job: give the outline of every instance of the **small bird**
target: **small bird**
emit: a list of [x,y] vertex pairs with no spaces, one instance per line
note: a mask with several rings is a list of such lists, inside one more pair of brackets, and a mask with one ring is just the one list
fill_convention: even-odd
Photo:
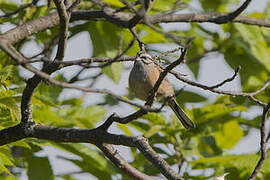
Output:
[[[159,66],[154,63],[152,57],[148,54],[142,51],[138,53],[129,77],[129,87],[136,97],[142,100],[146,100],[149,94],[149,93],[154,86],[159,77],[159,76],[162,71],[162,70]],[[166,97],[170,97],[168,103],[168,104],[186,129],[194,128],[196,126],[195,125],[192,121],[187,115],[181,108],[176,101],[174,92],[173,88],[171,84],[168,80],[167,78],[164,78],[157,92],[157,97],[158,99],[162,98],[165,99]]]

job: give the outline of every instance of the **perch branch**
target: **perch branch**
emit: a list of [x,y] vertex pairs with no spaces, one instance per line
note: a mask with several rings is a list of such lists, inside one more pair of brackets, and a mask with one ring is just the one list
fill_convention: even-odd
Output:
[[263,109],[262,117],[261,121],[260,132],[261,137],[260,146],[260,154],[261,156],[257,164],[250,177],[249,176],[249,180],[255,180],[256,177],[264,162],[267,156],[266,142],[266,132],[265,123],[267,119],[267,115],[270,108],[270,101]]

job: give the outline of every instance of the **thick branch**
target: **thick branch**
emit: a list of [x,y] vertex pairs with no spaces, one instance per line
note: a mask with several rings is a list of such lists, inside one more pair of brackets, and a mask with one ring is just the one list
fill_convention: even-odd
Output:
[[142,180],[154,180],[153,178],[139,171],[130,165],[117,151],[117,150],[114,149],[112,145],[107,144],[103,143],[99,143],[101,144],[96,144],[99,148],[99,149],[103,151],[103,152],[115,165],[117,167],[125,172],[130,176],[135,179]]
[[37,33],[46,29],[51,28],[59,24],[59,18],[57,13],[51,13],[53,14],[46,15],[23,24],[10,30],[6,32],[0,36],[0,39],[4,40],[8,43],[10,44],[14,44],[24,39],[25,38]]
[[169,164],[158,155],[151,147],[148,142],[146,138],[140,137],[138,137],[136,142],[136,146],[144,155],[149,161],[153,163],[154,167],[155,165],[167,179],[178,180],[183,180],[183,178],[172,169]]
[[[53,13],[48,15],[35,19],[17,27],[1,35],[0,38],[5,39],[11,44],[18,42],[26,37],[30,36],[46,29],[51,28],[59,24],[59,18],[57,13]],[[135,16],[130,13],[122,12],[115,12],[115,10],[111,8],[107,9],[101,10],[79,11],[72,12],[70,21],[87,20],[91,20],[103,18],[112,23],[116,24],[121,27],[129,28],[129,21]],[[152,15],[148,17],[149,23],[154,24],[158,23],[171,22],[188,22],[186,23],[195,22],[207,22],[218,23],[218,21],[214,20],[227,15],[227,13],[207,13],[201,14],[197,13],[179,14],[171,14],[166,12],[161,14]],[[270,27],[270,20],[266,19],[261,19],[244,16],[238,16],[230,22],[236,22],[246,24],[268,27]]]
[[141,137],[131,137],[124,135],[117,135],[109,133],[105,131],[101,128],[90,129],[77,129],[65,128],[49,127],[33,123],[27,127],[26,127],[21,124],[5,129],[0,131],[0,146],[23,139],[28,137],[32,137],[40,139],[51,140],[57,142],[63,142],[86,143],[90,143],[95,144],[115,163],[119,166],[124,165],[122,169],[131,173],[136,173],[136,177],[137,176],[142,178],[147,176],[139,172],[125,163],[120,157],[119,155],[114,155],[116,156],[112,158],[113,152],[109,145],[104,145],[103,143],[128,146],[131,147],[136,147],[143,153],[145,157],[155,165],[160,171],[163,175],[169,179],[182,179],[177,173],[173,171],[169,164],[161,158],[159,156],[150,146],[145,138]]
[[[198,23],[209,22],[219,24],[219,21],[216,21],[217,18],[226,16],[228,14],[226,13],[220,13],[217,12],[213,13],[197,13],[177,14],[164,14],[164,13],[152,15],[153,16],[149,16],[149,22],[152,24],[160,23],[177,22],[188,22],[186,23],[195,22],[200,22]],[[237,23],[241,23],[246,24],[259,26],[270,27],[270,20],[268,19],[261,19],[245,16],[237,16],[236,18],[231,21],[232,22]]]
[[111,144],[119,145],[123,145],[131,147],[135,147],[134,138],[123,135],[119,135],[111,134],[105,131],[98,129],[82,129],[62,128],[45,126],[38,124],[32,123],[25,127],[23,123],[4,129],[0,131],[0,146],[14,142],[28,137],[32,137],[40,139],[51,140],[56,142],[60,142],[89,143],[95,144],[99,142],[103,142]]

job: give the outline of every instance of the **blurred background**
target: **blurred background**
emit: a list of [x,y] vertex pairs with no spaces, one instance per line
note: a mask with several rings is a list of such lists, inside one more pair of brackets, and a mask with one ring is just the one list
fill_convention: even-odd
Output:
[[[151,145],[177,171],[187,179],[203,179],[229,172],[228,179],[247,179],[257,162],[260,142],[259,128],[262,108],[244,97],[232,97],[220,95],[185,84],[169,74],[169,79],[176,91],[185,86],[184,91],[178,97],[178,101],[197,125],[196,129],[187,132],[180,124],[169,108],[165,107],[164,112],[157,114],[150,113],[128,125],[114,124],[110,127],[109,132],[117,134],[123,134],[135,136],[142,135],[148,138]],[[258,90],[267,80],[269,73],[269,54],[270,32],[268,28],[232,23],[221,25],[210,23],[162,23],[156,26],[166,32],[185,37],[195,37],[188,52],[186,63],[178,66],[174,70],[183,74],[189,79],[209,86],[214,85],[233,75],[235,69],[239,64],[242,68],[240,74],[232,81],[224,85],[219,89],[237,92],[249,92]],[[43,175],[45,179],[128,179],[125,175],[120,172],[107,160],[103,156],[96,147],[88,144],[59,144],[31,139],[25,140],[22,144],[14,145],[22,148],[12,148],[18,155],[14,160],[14,165],[9,168],[10,172],[16,176],[0,176],[0,178],[35,179],[37,173]],[[38,88],[33,100],[35,121],[43,124],[62,127],[93,128],[99,125],[114,112],[121,116],[125,116],[135,111],[135,108],[105,95],[81,92],[77,90],[65,89],[42,83]],[[113,57],[116,52],[120,35],[123,34],[123,50],[132,39],[132,34],[128,31],[106,22],[96,21],[78,21],[70,24],[68,43],[64,60],[66,61],[94,57]],[[68,82],[77,75],[76,85],[97,89],[107,89],[141,104],[145,103],[135,98],[128,90],[128,78],[133,62],[123,62],[104,68],[85,68],[78,66],[72,66],[59,70],[51,76],[57,79]],[[181,0],[175,13],[231,12],[245,1],[233,0]],[[153,56],[180,47],[165,36],[144,25],[137,25],[136,29],[140,37],[147,45],[147,51]],[[50,42],[58,32],[58,28],[52,28],[24,40],[17,48],[27,57],[32,57],[42,52],[46,43]],[[119,146],[115,146],[121,155],[136,168],[159,179],[165,179],[136,149]],[[36,16],[47,15],[47,1],[39,1],[36,8],[30,8],[19,14],[12,20],[0,20],[0,32],[3,33],[15,27],[18,23],[20,18],[24,17],[25,22]],[[269,0],[263,0],[257,1],[253,0],[243,14],[250,17],[263,18],[269,18]],[[156,0],[150,14],[162,13],[174,7],[174,1]],[[12,9],[10,4],[17,7],[27,2],[23,1],[10,1],[0,0],[0,13]],[[270,162],[268,159],[258,179],[270,179]],[[28,79],[34,75],[19,66],[17,73],[19,79]],[[24,84],[11,81],[9,88],[19,95],[22,91]],[[176,52],[162,59],[162,63],[167,64],[173,61],[179,56],[181,52]],[[266,103],[270,98],[269,88],[257,97]],[[134,45],[125,55],[134,56],[139,49],[136,41]],[[105,0],[113,7],[123,6],[120,1],[112,0]],[[78,8],[85,9],[91,6],[91,1],[83,1]],[[57,44],[47,56],[50,60],[54,59],[57,49]],[[0,127],[6,127],[18,121],[10,119],[10,123],[0,123]],[[41,67],[43,63],[35,63],[35,67]],[[34,59],[42,58],[46,55],[42,54]],[[267,121],[267,132],[269,132],[269,121]],[[155,103],[154,107],[159,107],[159,103]],[[42,164],[41,170],[36,167]],[[1,52],[1,57],[5,58],[3,52]]]

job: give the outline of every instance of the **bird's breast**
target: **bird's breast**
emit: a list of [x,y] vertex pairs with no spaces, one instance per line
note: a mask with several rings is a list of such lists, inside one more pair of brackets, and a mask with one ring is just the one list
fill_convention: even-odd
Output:
[[149,74],[150,74],[152,70],[151,65],[144,65],[143,62],[136,61],[132,70],[129,77],[129,87],[136,97],[143,100],[146,100],[147,97],[149,92],[152,88],[152,86],[150,82],[149,81]]

